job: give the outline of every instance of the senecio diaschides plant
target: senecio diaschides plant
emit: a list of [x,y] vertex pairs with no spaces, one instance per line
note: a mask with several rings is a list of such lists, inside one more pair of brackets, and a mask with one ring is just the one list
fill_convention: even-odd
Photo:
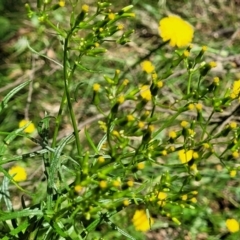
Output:
[[[231,177],[236,177],[238,167],[235,160],[239,158],[239,126],[234,120],[220,127],[213,119],[239,99],[240,87],[240,79],[227,88],[221,84],[221,79],[214,75],[208,83],[204,80],[217,65],[215,61],[203,62],[207,47],[197,48],[192,44],[194,32],[193,26],[178,16],[174,15],[162,17],[159,23],[159,50],[164,51],[165,46],[176,49],[170,61],[161,64],[161,70],[156,66],[160,65],[149,57],[136,62],[135,67],[145,80],[137,86],[130,79],[121,77],[122,71],[115,69],[112,77],[103,74],[104,81],[94,82],[92,86],[92,104],[102,116],[97,125],[91,126],[100,129],[97,143],[88,128],[80,129],[73,104],[74,98],[72,89],[76,78],[85,71],[91,72],[91,66],[87,66],[84,58],[90,56],[94,58],[105,53],[112,43],[123,45],[129,42],[134,30],[129,29],[125,19],[134,19],[135,15],[132,4],[116,11],[114,5],[106,1],[100,1],[90,6],[79,1],[38,1],[25,5],[29,19],[37,19],[39,24],[58,36],[62,59],[58,61],[50,59],[29,47],[36,54],[47,58],[61,67],[63,86],[58,114],[54,116],[47,116],[39,121],[37,128],[29,119],[23,119],[19,124],[19,128],[4,139],[7,144],[20,134],[31,139],[36,129],[41,140],[34,140],[41,146],[41,150],[29,153],[28,158],[42,157],[46,186],[38,203],[26,205],[22,197],[22,209],[16,210],[12,204],[8,188],[10,180],[25,194],[35,195],[21,187],[20,183],[27,180],[27,172],[19,163],[26,155],[16,158],[2,158],[3,163],[16,162],[8,171],[3,171],[5,177],[1,192],[8,211],[1,212],[0,220],[4,222],[6,235],[3,239],[9,239],[13,236],[22,239],[92,239],[101,224],[105,224],[107,229],[113,229],[127,238],[135,240],[134,231],[127,223],[132,223],[136,231],[145,232],[154,227],[161,217],[180,226],[183,208],[193,209],[198,203],[198,184],[193,184],[200,181],[205,169],[211,167],[216,159],[228,170]],[[172,94],[167,81],[180,69],[184,71],[184,75],[178,78],[184,79],[186,87],[178,91],[179,95]],[[73,133],[58,140],[59,130],[66,113],[71,121]],[[227,219],[226,226],[230,233],[239,232],[239,222],[235,219]],[[7,101],[18,91],[30,83],[25,83],[9,93],[3,100],[0,110],[7,107]],[[58,23],[54,16],[55,11],[64,11],[66,23]],[[51,140],[48,133],[50,119],[54,119],[54,132]],[[73,144],[76,151],[69,156],[66,146]],[[79,131],[84,132],[84,139],[80,137]]]

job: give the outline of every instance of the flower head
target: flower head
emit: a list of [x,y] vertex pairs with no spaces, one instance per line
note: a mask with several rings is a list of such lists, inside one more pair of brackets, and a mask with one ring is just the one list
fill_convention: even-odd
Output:
[[35,127],[33,123],[28,120],[24,119],[20,121],[19,124],[19,128],[21,128],[28,124],[29,124],[24,130],[25,133],[33,133],[35,131]]
[[182,47],[187,45],[192,42],[194,31],[193,27],[187,22],[182,19],[178,16],[174,15],[171,15],[160,20],[159,24],[159,28],[160,36],[162,37],[163,41],[167,41],[170,40],[170,45],[173,46]]
[[115,14],[114,13],[110,13],[109,12],[108,17],[110,20],[114,20],[115,18]]
[[145,232],[149,230],[154,221],[153,220],[152,218],[149,219],[145,211],[146,210],[136,210],[132,219],[133,225],[134,225],[136,230],[139,231]]
[[167,193],[163,192],[159,192],[158,195],[158,199],[161,200],[166,200],[167,196]]
[[178,154],[180,160],[183,164],[189,162],[193,157],[193,150],[189,150],[187,151],[183,149],[179,151]]
[[101,87],[100,84],[96,83],[94,83],[93,86],[93,90],[94,92],[98,92],[99,91]]
[[83,4],[85,5],[82,5],[82,11],[87,12],[89,11],[89,6],[87,4]]
[[174,131],[170,131],[169,134],[168,134],[171,139],[175,139],[177,137],[177,133]]
[[150,87],[147,85],[143,85],[141,88],[140,96],[141,96],[143,100],[148,101],[150,101],[152,99],[151,90],[150,92]]
[[237,98],[239,96],[240,90],[240,80],[235,80],[237,81],[234,81],[231,94],[230,97],[233,99]]
[[232,178],[234,178],[236,176],[237,172],[236,170],[231,170],[230,173],[229,173]]
[[65,1],[64,0],[60,0],[59,2],[59,6],[62,7],[66,6],[65,5]]
[[239,231],[239,222],[237,220],[233,219],[227,219],[226,221],[226,225],[229,231],[229,232],[234,233]]
[[99,184],[100,188],[105,189],[103,188],[107,188],[107,184],[108,186],[107,181],[103,180],[99,182]]
[[17,182],[21,182],[26,180],[27,178],[27,174],[24,168],[20,166],[16,166],[18,165],[12,167],[9,169],[9,173],[12,177],[13,175],[13,180]]
[[143,61],[141,64],[141,66],[142,70],[146,72],[147,73],[152,73],[155,69],[154,65],[149,61],[145,60],[147,61]]
[[83,187],[82,186],[78,184],[79,185],[75,185],[74,188],[74,189],[76,193],[80,193],[82,191]]

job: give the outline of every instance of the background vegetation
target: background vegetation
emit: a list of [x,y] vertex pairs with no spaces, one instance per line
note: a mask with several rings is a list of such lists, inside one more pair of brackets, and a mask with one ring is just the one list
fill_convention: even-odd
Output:
[[[108,52],[97,57],[85,56],[81,68],[76,71],[71,91],[76,101],[73,101],[73,107],[78,122],[84,151],[91,150],[84,128],[88,128],[88,133],[96,146],[101,139],[102,132],[97,121],[103,121],[104,117],[93,103],[93,85],[98,82],[103,90],[107,84],[103,76],[114,76],[116,69],[122,70],[119,79],[129,78],[132,85],[145,84],[147,75],[142,72],[140,62],[149,59],[155,64],[156,72],[160,72],[165,68],[163,64],[171,62],[175,55],[173,48],[167,45],[163,48],[159,48],[161,41],[158,30],[159,20],[171,13],[179,15],[193,25],[195,29],[193,45],[193,54],[197,55],[205,44],[209,49],[204,55],[204,61],[209,62],[213,61],[218,64],[205,79],[203,85],[208,87],[213,77],[219,77],[221,84],[219,95],[232,86],[234,80],[240,79],[240,17],[239,13],[240,5],[239,0],[193,1],[188,0],[182,1],[167,0],[167,1],[124,0],[122,1],[111,1],[114,11],[118,11],[127,5],[132,4],[136,17],[130,21],[124,19],[125,28],[136,30],[130,37],[130,42],[124,45],[119,45],[113,41],[106,44]],[[64,89],[61,67],[55,62],[62,62],[63,55],[60,37],[44,24],[39,23],[37,17],[28,18],[24,5],[25,1],[8,1],[0,0],[0,101],[14,88],[28,80],[32,80],[31,84],[17,92],[0,115],[0,139],[3,143],[7,133],[10,133],[19,127],[19,122],[23,119],[30,119],[37,126],[45,116],[57,116]],[[182,225],[179,225],[166,215],[151,211],[151,215],[155,220],[152,229],[145,234],[136,230],[131,220],[135,212],[141,205],[127,208],[111,218],[111,223],[105,222],[90,233],[89,239],[128,239],[120,231],[116,231],[111,224],[114,223],[136,239],[239,239],[239,232],[231,234],[227,231],[225,224],[226,219],[232,218],[240,220],[239,204],[240,200],[239,173],[235,176],[231,175],[231,169],[215,158],[211,158],[199,167],[201,174],[201,180],[189,183],[190,189],[198,189],[197,204],[181,209],[172,207],[171,214],[175,213]],[[9,189],[14,210],[22,209],[23,203],[27,206],[38,204],[40,198],[44,199],[46,179],[41,155],[20,159],[19,164],[27,170],[28,180],[18,184],[29,192],[35,192],[31,196],[22,193],[18,186],[10,184]],[[165,119],[168,114],[172,114],[168,106],[185,93],[187,88],[186,75],[186,69],[180,66],[164,83],[157,124],[161,125],[161,118]],[[8,146],[4,156],[22,156],[26,153],[42,150],[37,143],[40,137],[36,130],[31,136],[33,141],[26,137],[18,136]],[[239,103],[236,101],[215,115],[210,124],[220,131],[231,121],[239,122]],[[69,10],[67,7],[58,9],[52,13],[52,17],[62,28],[67,25]],[[58,136],[58,141],[72,133],[70,117],[66,113],[63,117]],[[149,164],[142,173],[136,172],[137,177],[142,174],[141,182],[153,175],[161,175],[162,168],[153,168]],[[72,157],[76,155],[76,144],[70,144],[65,147],[65,155]],[[104,113],[109,112],[109,103],[104,95],[101,99],[101,108]],[[196,117],[193,113],[184,113],[177,123]],[[15,162],[9,161],[1,163],[1,169],[8,170]],[[53,136],[55,125],[50,119],[49,134],[51,140]],[[80,1],[79,9],[82,4],[86,3],[94,9],[95,1]],[[0,232],[2,238],[6,232],[6,226],[2,223]],[[204,106],[204,114],[209,115],[211,111],[211,106]],[[232,165],[236,170],[240,161],[238,155]],[[177,155],[166,158],[166,162],[176,161]],[[65,177],[67,181],[71,179],[72,173],[68,172]],[[1,173],[2,191],[4,186],[3,173]],[[2,199],[2,210],[6,210],[5,204]],[[122,108],[130,109],[134,106],[129,105]],[[32,8],[36,7],[36,3],[31,3]],[[193,77],[193,85],[197,78]]]

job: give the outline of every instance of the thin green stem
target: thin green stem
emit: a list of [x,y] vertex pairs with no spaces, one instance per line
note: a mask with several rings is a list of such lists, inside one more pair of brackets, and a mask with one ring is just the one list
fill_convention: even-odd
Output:
[[[81,155],[81,146],[79,134],[78,127],[72,104],[69,89],[69,82],[67,70],[67,62],[68,56],[67,58],[68,52],[68,44],[70,37],[71,39],[72,31],[70,31],[65,39],[64,44],[64,48],[63,67],[63,74],[65,90],[66,97],[69,111],[73,127],[76,141],[77,151],[79,156]],[[81,162],[78,163],[82,166]],[[79,157],[78,160],[81,161]]]
[[65,36],[64,32],[63,32],[53,24],[52,24],[51,20],[50,22],[47,18],[45,20],[48,25],[57,32],[57,33],[63,37],[65,37],[64,34]]
[[187,95],[190,94],[191,87],[192,77],[193,72],[189,71],[188,83],[187,90]]
[[55,123],[56,123],[53,136],[51,147],[54,149],[56,146],[57,138],[59,129],[62,119],[62,115],[64,106],[66,102],[66,91],[64,91],[64,95],[62,97],[61,103],[59,108],[58,115],[57,115]]
[[[65,105],[67,100],[66,97],[66,91],[64,91],[64,95],[62,97],[61,103],[59,108],[58,115],[57,115],[55,123],[56,123],[53,136],[51,148],[52,146],[53,150],[56,146],[57,138],[59,130],[59,128],[61,124],[62,118],[64,108],[64,104]],[[74,73],[76,69],[77,64],[74,64],[74,65],[71,72],[69,79],[69,83],[70,82]]]

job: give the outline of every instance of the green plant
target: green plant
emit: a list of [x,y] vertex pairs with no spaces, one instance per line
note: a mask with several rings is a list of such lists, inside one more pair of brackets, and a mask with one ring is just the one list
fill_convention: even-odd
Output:
[[[218,77],[211,75],[211,69],[217,66],[214,61],[203,62],[207,47],[198,48],[191,45],[176,50],[171,56],[158,62],[151,61],[145,57],[133,64],[142,80],[137,86],[131,79],[123,78],[121,70],[115,69],[112,74],[103,75],[103,81],[89,82],[82,80],[79,84],[74,81],[85,72],[92,73],[97,70],[88,66],[86,59],[102,56],[112,43],[126,44],[134,30],[123,27],[125,19],[135,17],[131,5],[117,10],[107,2],[98,2],[92,7],[71,1],[66,8],[64,0],[55,4],[50,1],[37,1],[37,9],[26,5],[28,16],[39,21],[39,26],[45,26],[55,33],[62,48],[61,63],[29,47],[36,54],[56,64],[61,68],[58,81],[62,87],[59,109],[56,116],[46,115],[38,122],[37,129],[39,136],[31,135],[34,130],[29,119],[25,119],[25,125],[11,132],[1,132],[1,166],[12,162],[32,162],[40,159],[43,165],[44,179],[36,181],[36,189],[24,189],[18,182],[26,180],[21,168],[7,170],[2,166],[1,171],[4,175],[1,188],[1,198],[5,204],[0,216],[2,239],[72,239],[125,237],[131,239],[138,239],[143,237],[132,228],[128,226],[132,215],[135,228],[143,232],[149,229],[154,222],[153,229],[157,228],[158,216],[165,220],[169,226],[178,226],[187,224],[191,216],[200,221],[201,231],[220,237],[226,233],[221,228],[228,216],[220,218],[219,226],[214,225],[217,230],[210,230],[204,221],[203,212],[208,212],[208,208],[200,210],[197,206],[198,196],[203,197],[204,188],[199,183],[202,179],[206,181],[210,170],[221,163],[227,171],[220,174],[228,183],[237,173],[238,167],[234,160],[239,157],[239,125],[234,121],[230,121],[227,115],[223,126],[216,120],[221,119],[219,113],[226,111],[239,97],[239,81],[235,81],[233,85],[226,88]],[[80,128],[73,102],[82,100],[81,94],[90,86],[91,97],[90,103],[101,116],[100,121],[91,123],[90,127]],[[172,28],[172,21],[178,21],[180,27],[187,25],[187,42],[182,38],[180,28],[173,32],[167,27],[161,29],[161,35],[167,36],[166,42],[161,42],[158,50],[164,53],[167,43],[183,47],[192,41],[192,27],[180,18],[165,18]],[[38,145],[40,149],[16,156],[11,156],[11,148],[18,138],[31,140]],[[14,209],[14,204],[10,195],[10,182],[14,183],[18,190],[31,197],[30,204],[25,199],[25,195],[21,199],[21,209]],[[28,81],[11,90],[1,102],[0,112],[6,111],[11,99],[32,81]],[[54,15],[58,11],[71,11],[69,23],[58,23]],[[68,120],[72,128],[72,133],[59,139],[59,131],[63,122]],[[186,83],[177,89],[172,87],[170,80],[175,81],[174,74],[178,74]],[[235,232],[230,237],[238,237],[237,228],[230,228],[230,232]],[[118,224],[118,219],[122,216],[127,220]],[[197,233],[193,229],[192,236],[196,237]],[[129,206],[133,207],[135,214]]]

